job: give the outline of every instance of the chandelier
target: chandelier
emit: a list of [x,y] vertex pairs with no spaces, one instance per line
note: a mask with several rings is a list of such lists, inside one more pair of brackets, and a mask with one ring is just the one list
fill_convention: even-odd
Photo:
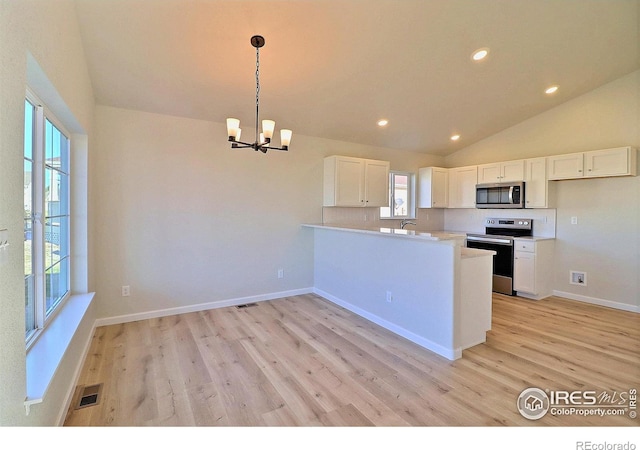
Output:
[[256,151],[260,151],[265,153],[269,150],[282,150],[287,151],[291,140],[292,134],[291,130],[282,129],[280,133],[281,137],[281,147],[270,146],[275,128],[275,122],[272,120],[262,120],[262,133],[259,133],[259,94],[260,90],[259,73],[259,49],[264,46],[265,40],[263,36],[256,35],[251,38],[251,45],[256,48],[256,110],[255,115],[256,119],[255,126],[255,141],[251,143],[244,142],[240,140],[241,132],[239,119],[231,118],[227,118],[228,141],[232,142],[232,148],[252,148]]

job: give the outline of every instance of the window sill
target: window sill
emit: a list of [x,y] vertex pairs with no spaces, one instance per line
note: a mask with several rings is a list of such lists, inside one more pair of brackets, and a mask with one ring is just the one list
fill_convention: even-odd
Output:
[[93,300],[95,293],[77,294],[70,297],[51,323],[45,329],[27,353],[26,360],[27,386],[27,396],[25,400],[26,413],[29,414],[31,405],[42,402],[56,371],[76,331]]

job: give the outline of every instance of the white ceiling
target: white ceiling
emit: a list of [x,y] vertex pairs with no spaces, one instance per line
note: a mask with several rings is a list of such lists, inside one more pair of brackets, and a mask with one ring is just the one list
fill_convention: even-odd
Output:
[[[255,119],[255,50],[250,43],[251,35],[264,35],[267,44],[260,50],[260,117],[276,120],[276,127],[293,129],[292,151],[295,147],[297,134],[446,155],[624,75],[640,68],[640,0],[311,0],[267,1],[223,0],[76,0],[78,17],[96,99],[99,104],[219,122],[229,117],[239,117],[245,138],[252,136]],[[490,48],[489,57],[480,63],[471,62],[470,53],[481,46]],[[554,83],[561,87],[554,96],[545,96],[544,89]],[[384,130],[375,125],[379,118],[388,118],[389,124]],[[456,132],[462,136],[456,144],[448,138]]]

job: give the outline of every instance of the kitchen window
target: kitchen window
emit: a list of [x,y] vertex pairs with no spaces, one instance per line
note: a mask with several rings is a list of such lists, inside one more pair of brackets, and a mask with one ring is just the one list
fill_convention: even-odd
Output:
[[25,101],[24,171],[24,219],[25,337],[28,346],[32,344],[37,336],[46,326],[55,311],[69,297],[70,287],[70,134],[34,94],[28,91]]
[[389,192],[390,200],[390,207],[380,207],[380,219],[411,219],[415,218],[415,175],[409,172],[391,171],[390,174]]

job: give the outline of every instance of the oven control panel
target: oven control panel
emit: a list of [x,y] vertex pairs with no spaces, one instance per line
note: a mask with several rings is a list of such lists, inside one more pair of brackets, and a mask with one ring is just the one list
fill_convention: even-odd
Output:
[[526,229],[530,229],[532,224],[532,219],[515,219],[493,218],[487,218],[485,222],[486,226],[490,228],[509,228]]

